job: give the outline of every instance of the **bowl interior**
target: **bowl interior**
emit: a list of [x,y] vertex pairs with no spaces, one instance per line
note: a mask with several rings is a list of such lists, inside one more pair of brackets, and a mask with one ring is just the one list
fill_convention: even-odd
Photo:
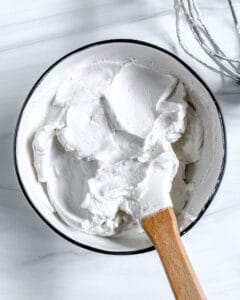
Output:
[[114,238],[103,238],[73,231],[59,220],[49,204],[47,196],[41,184],[37,183],[35,171],[32,164],[33,160],[31,147],[33,135],[43,120],[55,91],[62,79],[70,72],[84,64],[100,60],[129,61],[133,60],[138,63],[162,73],[175,75],[186,85],[190,100],[200,115],[204,129],[204,142],[200,161],[192,167],[192,180],[195,184],[195,188],[185,209],[185,213],[193,216],[180,227],[182,232],[192,225],[212,198],[219,183],[223,170],[225,154],[224,146],[225,140],[221,116],[211,94],[202,82],[195,76],[193,72],[173,56],[161,49],[140,42],[122,41],[113,41],[95,44],[76,51],[57,62],[50,68],[35,86],[26,101],[20,117],[17,129],[15,154],[17,170],[22,187],[28,199],[41,216],[55,229],[70,240],[82,245],[92,248],[115,253],[134,253],[150,249],[152,245],[144,233],[134,230],[130,230]]

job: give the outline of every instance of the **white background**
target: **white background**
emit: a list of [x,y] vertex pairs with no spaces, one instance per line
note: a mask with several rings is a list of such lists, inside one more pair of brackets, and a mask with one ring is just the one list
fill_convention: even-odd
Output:
[[[0,0],[0,299],[6,300],[51,299],[80,299],[89,300],[102,299],[107,300],[134,299],[138,300],[155,299],[174,299],[157,254],[153,252],[131,256],[113,256],[100,254],[84,250],[68,242],[49,229],[30,207],[23,195],[17,182],[14,170],[12,148],[14,128],[19,111],[29,90],[44,70],[57,59],[72,50],[88,43],[111,38],[133,38],[151,42],[166,48],[180,56],[195,68],[213,89],[222,108],[226,123],[228,140],[228,160],[224,179],[220,189],[212,204],[202,219],[183,239],[186,248],[207,295],[209,300],[240,299],[240,158],[240,86],[229,83],[216,82],[217,78],[213,73],[200,67],[182,53],[177,45],[174,24],[173,1],[148,0],[22,0]],[[235,51],[234,37],[223,33],[232,28],[227,7],[227,1],[201,1],[201,8],[206,18],[212,25],[217,37],[229,51]]]

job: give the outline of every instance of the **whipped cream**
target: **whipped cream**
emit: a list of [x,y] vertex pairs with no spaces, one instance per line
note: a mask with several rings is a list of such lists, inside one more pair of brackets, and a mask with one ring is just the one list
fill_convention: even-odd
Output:
[[189,194],[193,187],[190,180],[186,183],[185,167],[199,160],[203,139],[203,131],[200,119],[193,107],[187,101],[187,95],[183,84],[175,76],[162,74],[134,63],[100,62],[89,65],[81,65],[78,71],[68,74],[57,90],[49,106],[48,112],[42,125],[36,132],[33,139],[34,165],[39,183],[46,185],[48,198],[59,218],[74,230],[80,230],[90,234],[105,236],[111,236],[121,231],[138,225],[143,216],[172,205],[173,200],[175,212],[179,214],[188,200]]

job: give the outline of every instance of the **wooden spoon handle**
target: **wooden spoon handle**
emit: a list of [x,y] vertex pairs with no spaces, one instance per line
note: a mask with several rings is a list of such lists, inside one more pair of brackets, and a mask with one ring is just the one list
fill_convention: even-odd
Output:
[[167,209],[160,211],[153,215],[142,219],[142,224],[146,232],[149,236],[159,254],[167,275],[176,299],[183,300],[198,300],[207,299],[202,289],[187,255],[180,237],[175,214],[172,208],[167,208]]

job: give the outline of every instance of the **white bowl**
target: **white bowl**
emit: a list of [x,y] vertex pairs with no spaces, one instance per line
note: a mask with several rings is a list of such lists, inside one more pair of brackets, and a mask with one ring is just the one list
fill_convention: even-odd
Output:
[[128,231],[114,238],[103,238],[73,231],[61,221],[53,211],[49,204],[47,196],[41,184],[37,182],[33,164],[31,145],[34,133],[42,121],[47,110],[48,104],[61,80],[70,69],[74,69],[80,63],[85,63],[102,60],[126,61],[133,60],[159,72],[171,74],[179,78],[186,86],[192,102],[199,114],[204,128],[204,142],[200,161],[194,165],[192,179],[196,186],[185,211],[194,218],[181,227],[181,234],[187,232],[201,217],[209,205],[217,191],[224,172],[226,155],[226,141],[223,118],[219,107],[214,97],[207,86],[194,71],[178,58],[164,49],[141,41],[129,40],[104,40],[81,48],[66,55],[52,65],[40,78],[31,90],[24,103],[17,123],[15,135],[14,152],[16,172],[22,189],[29,202],[35,210],[49,226],[66,239],[78,245],[89,249],[112,254],[133,254],[148,251],[153,249],[151,242],[143,232]]

